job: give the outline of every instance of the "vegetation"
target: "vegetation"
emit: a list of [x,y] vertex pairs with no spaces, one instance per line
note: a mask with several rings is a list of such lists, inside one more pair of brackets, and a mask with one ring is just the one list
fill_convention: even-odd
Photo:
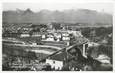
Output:
[[[106,39],[109,43],[107,44],[110,44],[110,42],[112,46],[112,31],[113,33],[112,28],[113,27],[88,27],[86,28],[81,28],[81,31],[84,37],[88,38],[92,40],[93,39],[98,40],[95,42],[100,41],[101,41],[106,38]],[[108,35],[111,35],[111,37],[108,37]],[[93,31],[95,32],[92,32]]]

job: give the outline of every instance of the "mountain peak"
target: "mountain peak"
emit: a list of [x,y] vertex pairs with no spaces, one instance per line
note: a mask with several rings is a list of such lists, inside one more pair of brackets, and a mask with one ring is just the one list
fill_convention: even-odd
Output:
[[33,13],[33,11],[29,8],[27,9],[26,9],[24,13]]

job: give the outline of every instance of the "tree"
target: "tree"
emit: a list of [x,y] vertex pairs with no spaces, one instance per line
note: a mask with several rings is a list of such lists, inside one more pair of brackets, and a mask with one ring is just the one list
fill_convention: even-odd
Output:
[[61,24],[59,23],[52,23],[54,29],[59,30],[57,29],[61,29]]
[[36,59],[37,57],[35,52],[29,51],[27,53],[27,57],[32,60]]
[[83,28],[81,32],[82,33],[84,37],[89,38],[90,37],[90,33],[91,29],[89,27],[87,28]]
[[72,34],[68,35],[70,36],[70,45],[73,45],[75,43],[75,39],[76,40],[74,35]]

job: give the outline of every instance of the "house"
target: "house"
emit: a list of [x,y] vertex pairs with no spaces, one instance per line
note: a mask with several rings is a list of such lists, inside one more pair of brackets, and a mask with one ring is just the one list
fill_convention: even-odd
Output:
[[33,42],[32,45],[37,45],[37,43],[35,42]]
[[30,33],[28,33],[32,30],[31,29],[30,27],[26,28],[28,27],[22,27],[24,28],[20,29],[20,33],[21,33],[20,37],[30,37]]
[[66,32],[64,33],[63,31],[62,36],[69,36],[68,32]]
[[30,37],[29,31],[25,30],[23,31],[21,31],[20,37]]
[[27,33],[24,33],[19,36],[21,37],[29,37],[31,36]]
[[64,64],[64,60],[65,61],[67,56],[67,52],[60,52],[52,56],[50,56],[50,57],[46,59],[46,63],[47,63],[52,66],[50,67],[55,70],[61,70]]
[[46,63],[51,65],[51,68],[57,70],[61,70],[63,66],[63,62],[61,61],[49,59],[46,59]]
[[70,38],[71,37],[63,36],[62,39],[63,41],[67,41],[68,40],[69,42]]
[[42,35],[38,32],[33,32],[32,35],[32,37],[40,37]]
[[66,41],[70,40],[69,33],[67,31],[63,30],[59,30],[56,32],[60,33],[60,38],[62,38],[62,41]]
[[60,41],[60,40],[62,37],[61,33],[59,33],[55,32],[54,34],[53,32],[55,41]]
[[42,36],[42,39],[45,39],[46,37],[46,35],[44,33]]
[[55,41],[54,38],[53,34],[50,33],[46,35],[46,39],[43,41]]
[[70,39],[68,32],[63,32],[62,35],[62,40],[65,41],[69,41]]
[[72,34],[76,37],[83,37],[83,36],[80,31],[78,31],[68,30],[68,33],[71,34]]
[[50,23],[47,24],[49,29],[53,29],[53,25]]
[[62,37],[61,33],[56,33],[58,32],[54,33],[54,36],[57,38],[61,38]]

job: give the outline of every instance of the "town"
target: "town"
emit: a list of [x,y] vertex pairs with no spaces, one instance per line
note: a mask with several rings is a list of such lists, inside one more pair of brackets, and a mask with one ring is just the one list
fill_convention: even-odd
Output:
[[113,19],[113,4],[108,2],[109,3],[89,3],[91,2],[85,3],[79,3],[70,0],[70,2],[63,2],[62,0],[58,3],[54,2],[49,2],[49,0],[48,1],[42,2],[38,2],[38,3],[33,1],[32,2],[4,2],[2,8],[3,6],[2,17],[2,30],[1,28],[2,34],[2,38],[1,36],[2,42],[1,48],[2,53],[1,58],[2,56],[2,71],[34,71],[40,72],[41,71],[72,71],[112,71],[114,70],[113,65],[113,54],[114,49],[113,44],[113,24],[114,26]]
[[[43,71],[41,70],[52,71],[56,70],[59,71],[70,71],[74,70],[78,71],[82,70],[112,70],[112,32],[111,27],[91,27],[87,27],[88,29],[90,28],[90,32],[89,33],[85,26],[85,28],[83,27],[75,26],[73,27],[69,25],[65,25],[60,23],[54,22],[46,24],[34,24],[30,23],[16,24],[6,24],[6,22],[3,26],[2,33],[3,38],[2,36],[3,57],[3,70],[13,71]],[[95,69],[96,65],[93,69],[93,64],[98,65],[99,65],[99,69]],[[103,32],[104,36],[99,37],[96,35],[102,35]],[[105,66],[104,67],[100,67],[101,63]],[[98,33],[99,29],[101,34]],[[90,67],[91,65],[91,69]],[[106,67],[107,65],[107,69]]]

